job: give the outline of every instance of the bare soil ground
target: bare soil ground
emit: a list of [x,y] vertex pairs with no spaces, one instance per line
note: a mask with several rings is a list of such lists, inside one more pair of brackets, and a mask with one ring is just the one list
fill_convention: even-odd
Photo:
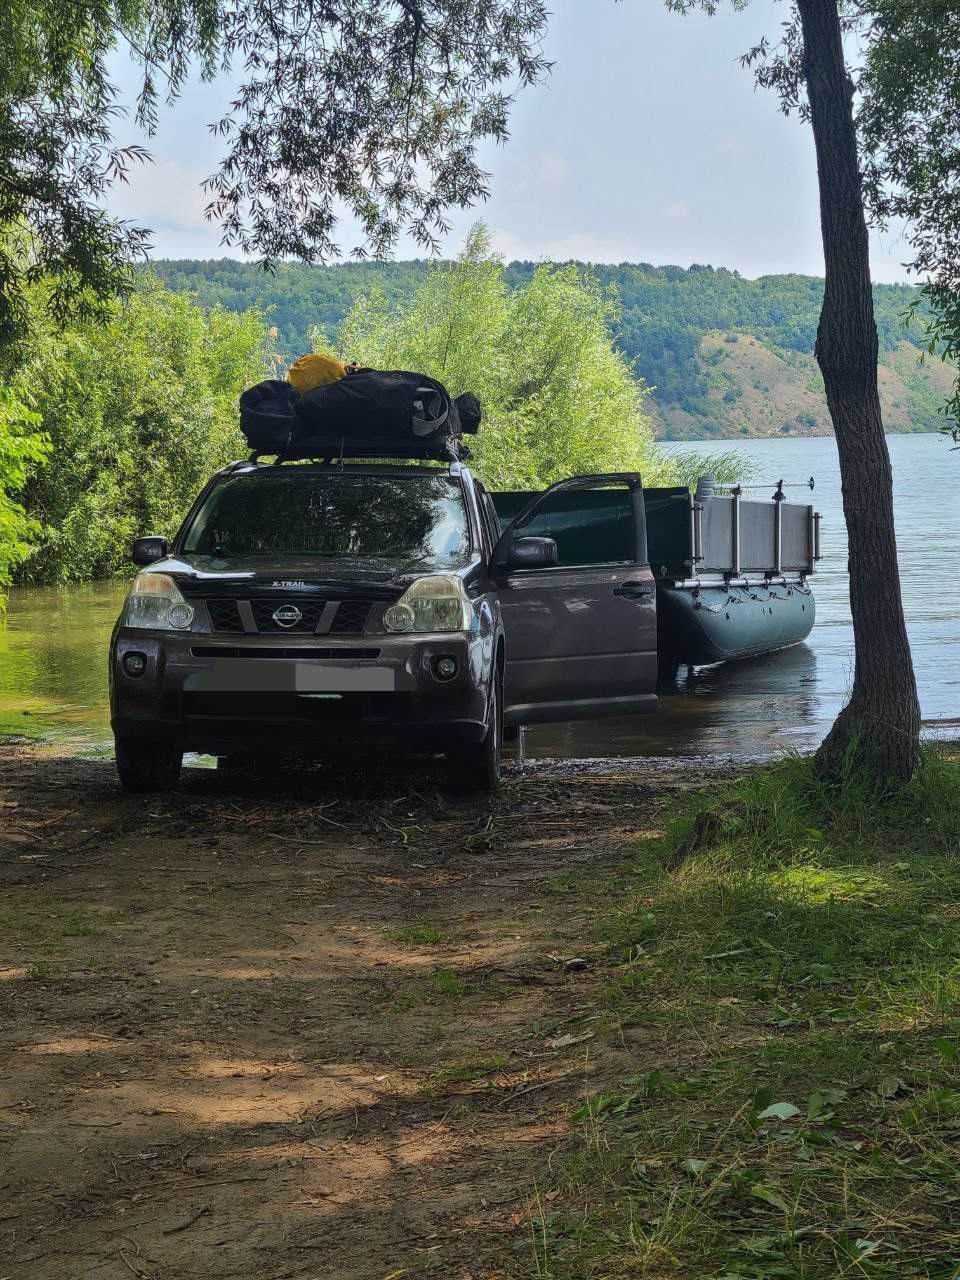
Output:
[[591,928],[634,841],[654,831],[675,794],[698,780],[684,775],[512,777],[494,806],[456,803],[419,778],[305,774],[266,782],[192,769],[173,796],[131,797],[118,791],[111,765],[37,747],[0,747],[0,1280],[21,1280],[337,1277],[341,1280],[522,1277],[533,1268],[530,1228],[539,1176],[567,1129],[571,1101],[656,1054],[641,1028],[611,1026],[592,999],[602,976]]

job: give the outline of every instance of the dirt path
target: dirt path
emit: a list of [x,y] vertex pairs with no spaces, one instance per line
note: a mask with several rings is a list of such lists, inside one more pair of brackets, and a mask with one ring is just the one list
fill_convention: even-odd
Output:
[[192,770],[174,797],[122,796],[107,763],[70,760],[41,749],[0,749],[0,1032],[0,1277],[32,1280],[331,1277],[359,1280],[406,1276],[472,1280],[525,1276],[531,1265],[530,1216],[536,1182],[567,1126],[571,1098],[644,1054],[642,1043],[598,1020],[590,997],[598,980],[590,915],[606,906],[607,876],[634,837],[657,826],[664,803],[691,781],[679,775],[510,780],[494,808],[455,805],[427,785],[413,793],[397,778],[303,777],[265,784]]

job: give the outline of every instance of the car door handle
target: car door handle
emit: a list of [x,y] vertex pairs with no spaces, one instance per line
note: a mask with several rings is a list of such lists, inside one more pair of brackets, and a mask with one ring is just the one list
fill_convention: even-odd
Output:
[[644,581],[627,581],[614,588],[614,595],[629,599],[640,599],[653,594],[655,590],[655,585]]

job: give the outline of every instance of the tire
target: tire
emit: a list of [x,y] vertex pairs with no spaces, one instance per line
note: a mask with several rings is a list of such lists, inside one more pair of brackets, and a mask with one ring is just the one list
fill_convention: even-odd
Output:
[[163,745],[117,738],[115,742],[115,758],[117,774],[122,788],[128,792],[143,793],[172,790],[177,785],[182,765],[182,752]]
[[494,677],[488,714],[487,730],[481,743],[451,753],[448,766],[448,780],[452,788],[461,793],[491,796],[497,791],[501,777],[501,759],[503,736],[502,676],[498,670]]

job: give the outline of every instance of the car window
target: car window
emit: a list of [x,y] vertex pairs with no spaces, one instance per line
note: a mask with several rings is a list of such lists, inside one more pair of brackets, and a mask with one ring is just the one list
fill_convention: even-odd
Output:
[[492,499],[489,494],[485,492],[483,496],[484,500],[484,511],[491,537],[491,545],[495,545],[499,538],[502,532],[501,524]]
[[470,550],[470,536],[460,483],[446,475],[408,477],[319,473],[278,468],[276,474],[244,474],[228,477],[214,488],[193,519],[183,541],[184,552],[220,556],[262,556],[373,557],[386,560],[419,561],[452,565],[463,562]]
[[479,500],[478,505],[487,541],[488,550],[492,551],[500,536],[501,528],[494,504],[489,494],[479,482],[475,481],[475,489]]
[[531,521],[517,531],[519,536],[544,536],[553,538],[557,545],[559,566],[571,568],[608,564],[634,563],[636,554],[636,539],[630,493],[626,487],[619,488],[562,490],[548,497]]

